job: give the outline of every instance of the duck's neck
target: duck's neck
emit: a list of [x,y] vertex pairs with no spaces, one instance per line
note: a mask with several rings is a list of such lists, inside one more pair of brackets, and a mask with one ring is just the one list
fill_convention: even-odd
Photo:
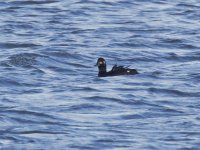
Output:
[[100,72],[106,72],[106,66],[100,66],[98,67],[99,71]]
[[99,74],[100,76],[106,74],[107,70],[106,71],[106,66],[100,66],[98,67],[99,71]]

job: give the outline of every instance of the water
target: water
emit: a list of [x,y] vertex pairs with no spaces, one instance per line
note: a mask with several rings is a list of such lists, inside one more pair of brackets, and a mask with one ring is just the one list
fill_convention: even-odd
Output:
[[[87,0],[70,0],[66,1],[58,0],[8,0],[0,3],[0,109],[0,149],[83,149],[130,150],[134,149],[153,150],[169,149],[180,150],[199,149],[200,145],[200,82],[200,46],[199,42],[200,36],[200,2],[196,0],[183,1],[179,0]],[[107,60],[108,68],[112,67],[116,62],[120,65],[127,65],[137,69],[141,74],[134,76],[122,76],[102,78],[97,77],[97,69],[94,65],[98,57],[103,57]]]

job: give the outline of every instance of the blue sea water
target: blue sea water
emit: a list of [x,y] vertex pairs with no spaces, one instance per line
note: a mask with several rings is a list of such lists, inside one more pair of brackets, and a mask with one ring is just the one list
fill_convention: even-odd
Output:
[[[194,0],[65,0],[7,0],[0,2],[0,105],[0,149],[6,150],[37,149],[63,149],[120,150],[200,150],[200,41],[200,0]],[[125,65],[138,69],[140,74],[133,76],[121,76],[101,78],[97,77],[98,71],[94,65],[99,57],[103,57],[107,60],[108,68],[115,64]]]

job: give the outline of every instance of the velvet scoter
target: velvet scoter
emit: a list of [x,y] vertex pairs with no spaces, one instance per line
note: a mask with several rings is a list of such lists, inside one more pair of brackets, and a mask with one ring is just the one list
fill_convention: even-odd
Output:
[[98,74],[99,77],[115,76],[122,75],[133,75],[138,74],[138,71],[135,69],[131,69],[127,67],[114,65],[111,70],[107,72],[106,66],[106,62],[104,58],[100,57],[100,59],[99,57],[95,66],[98,66],[99,73]]

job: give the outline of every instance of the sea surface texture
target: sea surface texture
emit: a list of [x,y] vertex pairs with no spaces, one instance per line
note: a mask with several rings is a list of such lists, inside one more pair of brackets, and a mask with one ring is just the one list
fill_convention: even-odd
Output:
[[[200,0],[194,0],[5,0],[0,2],[0,149],[5,150],[72,150],[200,150]],[[107,60],[107,69],[110,70],[114,64],[129,66],[131,68],[136,68],[140,74],[136,75],[98,78],[98,69],[95,65],[99,56]]]

